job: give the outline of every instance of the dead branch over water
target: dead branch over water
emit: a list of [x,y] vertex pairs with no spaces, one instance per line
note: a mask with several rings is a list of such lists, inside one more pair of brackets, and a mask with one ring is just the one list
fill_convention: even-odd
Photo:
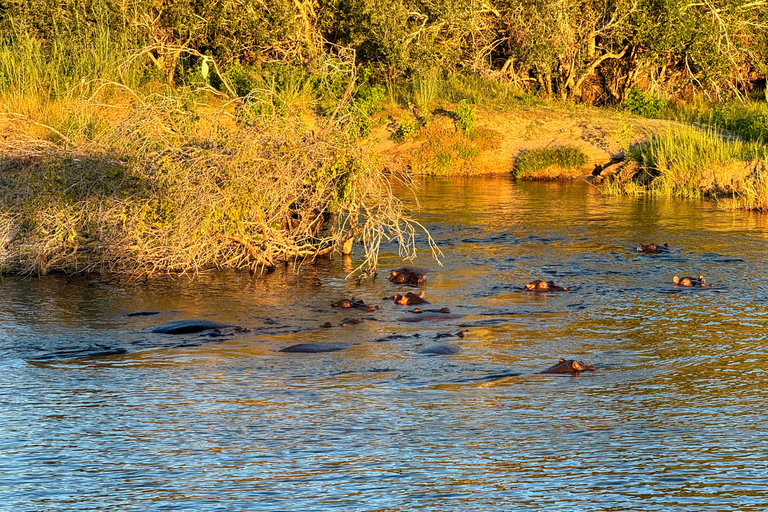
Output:
[[[0,184],[0,270],[39,275],[49,272],[123,274],[146,276],[164,273],[193,273],[216,268],[263,270],[285,260],[303,262],[337,250],[353,236],[365,252],[363,267],[375,267],[381,240],[396,238],[405,252],[414,251],[414,235],[420,227],[408,218],[401,202],[394,196],[387,176],[340,131],[315,132],[310,126],[312,120],[293,117],[262,117],[237,106],[204,107],[193,96],[137,96],[118,122],[101,123],[99,136],[79,145],[15,139],[3,141],[0,150],[5,156]],[[80,106],[97,122],[103,108],[94,98]]]

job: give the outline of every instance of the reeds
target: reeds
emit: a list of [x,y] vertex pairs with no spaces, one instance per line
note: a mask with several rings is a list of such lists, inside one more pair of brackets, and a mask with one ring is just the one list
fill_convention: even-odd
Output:
[[765,164],[768,148],[759,142],[742,140],[738,137],[711,127],[701,127],[690,125],[680,125],[665,133],[654,136],[646,142],[628,152],[628,163],[607,182],[604,191],[611,194],[636,194],[646,192],[665,196],[688,197],[712,197],[717,199],[721,207],[730,208],[768,210],[768,183],[766,179]]
[[734,137],[711,128],[704,129],[683,125],[665,134],[652,137],[647,143],[636,150],[633,156],[641,165],[642,172],[638,179],[653,192],[669,196],[697,197],[703,195],[714,195],[741,191],[749,179],[754,161],[763,157],[766,149],[755,143],[744,142]]

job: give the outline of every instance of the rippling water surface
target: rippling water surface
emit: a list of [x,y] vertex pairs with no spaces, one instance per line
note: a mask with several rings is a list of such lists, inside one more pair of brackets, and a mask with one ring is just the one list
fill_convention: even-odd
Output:
[[[429,268],[425,309],[447,306],[456,317],[440,322],[405,322],[416,315],[382,298],[406,289],[387,282],[386,271],[401,265],[394,246],[384,247],[378,280],[358,284],[344,279],[351,265],[337,260],[257,277],[230,273],[141,284],[115,284],[55,277],[0,280],[0,509],[9,511],[108,510],[368,510],[372,511],[451,510],[764,510],[768,504],[767,311],[766,263],[768,228],[766,216],[718,211],[710,202],[605,197],[585,184],[519,184],[501,177],[423,183],[418,219],[427,226],[443,252],[441,268],[423,251],[414,264]],[[203,334],[169,335],[148,332],[153,325],[180,319],[207,319],[250,328],[250,332],[221,337]],[[563,356],[594,364],[598,371],[572,376],[537,374]],[[289,344],[314,342],[348,342],[349,350],[315,354],[278,352]],[[573,291],[538,295],[522,292],[523,284],[536,278],[553,279]],[[331,308],[330,301],[353,296],[382,308],[372,313]],[[668,242],[678,252],[644,256],[633,250],[639,242]],[[676,289],[673,275],[702,275],[712,287]],[[417,352],[434,343],[450,343],[463,349],[457,355],[425,356]],[[140,311],[160,311],[157,315],[127,316]],[[464,337],[437,338],[463,331]]]

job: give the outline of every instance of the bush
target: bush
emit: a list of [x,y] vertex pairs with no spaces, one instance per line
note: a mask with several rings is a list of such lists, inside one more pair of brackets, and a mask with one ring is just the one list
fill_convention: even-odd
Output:
[[417,126],[415,120],[407,118],[401,122],[396,131],[392,134],[391,138],[397,142],[404,142],[406,138],[411,136],[416,133]]
[[475,114],[475,108],[469,104],[466,100],[461,100],[456,110],[456,125],[465,133],[469,133],[474,128]]
[[627,97],[623,104],[624,108],[633,114],[644,117],[652,118],[659,117],[666,107],[666,102],[662,99],[652,95],[647,94],[636,88],[632,88],[629,92]]

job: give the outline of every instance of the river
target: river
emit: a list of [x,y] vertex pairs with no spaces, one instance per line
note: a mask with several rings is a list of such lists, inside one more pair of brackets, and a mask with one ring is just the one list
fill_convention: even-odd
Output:
[[[442,267],[432,259],[422,239],[415,265],[429,268],[424,309],[448,307],[453,315],[440,322],[405,322],[417,315],[385,298],[409,288],[387,282],[387,271],[403,265],[393,244],[384,245],[377,280],[345,280],[351,264],[337,259],[258,276],[223,271],[204,276],[125,283],[56,276],[0,279],[0,511],[156,511],[175,510],[344,511],[633,510],[685,511],[764,510],[768,501],[768,365],[767,216],[721,211],[708,201],[607,197],[586,183],[517,183],[505,176],[425,181],[419,191],[419,218],[442,249]],[[208,319],[249,328],[223,336],[152,334],[151,326],[180,319]],[[596,371],[572,376],[538,374],[562,357],[596,365]],[[312,354],[279,352],[286,345],[336,341],[352,345],[344,351]],[[534,279],[552,279],[572,291],[537,294],[523,292],[523,284]],[[373,312],[333,308],[329,302],[351,296],[381,308]],[[634,251],[638,243],[668,242],[676,252],[651,256]],[[462,349],[456,355],[426,356],[418,351],[435,343],[449,343]],[[706,287],[674,287],[673,275],[706,276]],[[437,337],[463,331],[464,337]]]

